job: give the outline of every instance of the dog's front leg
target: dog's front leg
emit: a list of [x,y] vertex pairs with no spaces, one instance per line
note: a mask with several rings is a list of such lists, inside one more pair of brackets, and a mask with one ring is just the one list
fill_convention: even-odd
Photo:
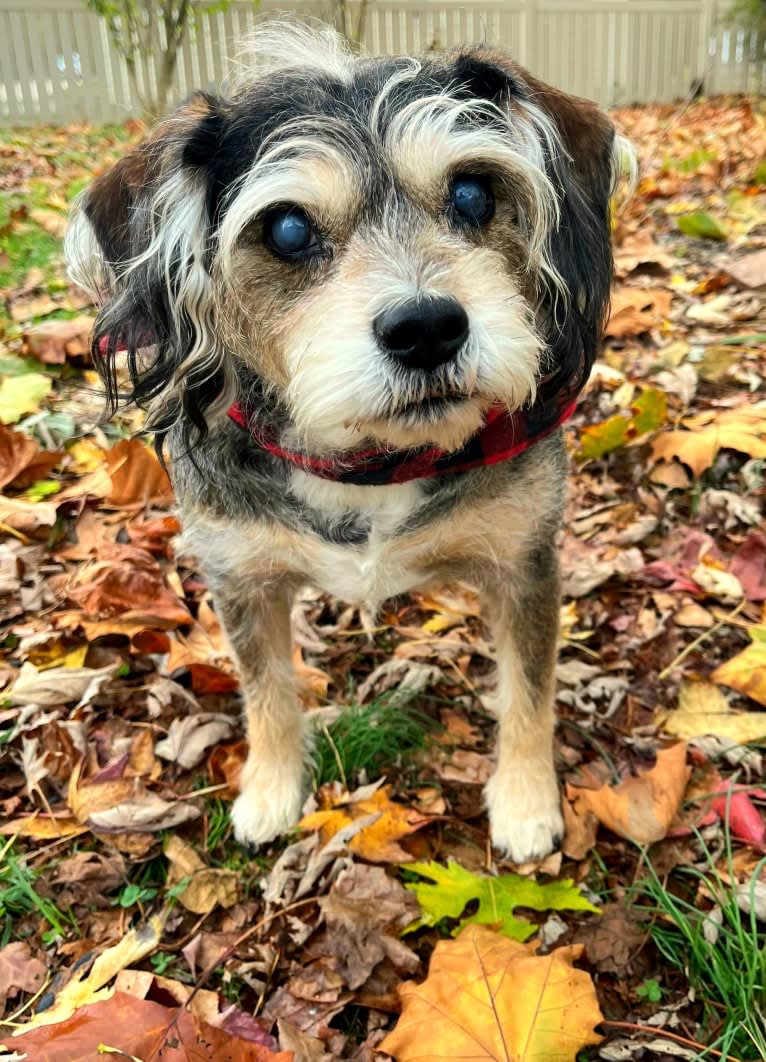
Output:
[[498,720],[496,769],[485,789],[492,843],[516,864],[541,859],[559,845],[563,832],[560,798],[553,758],[555,668],[560,599],[557,555],[552,545],[537,547],[509,571],[485,589],[489,620],[497,649],[498,680],[495,710]]
[[294,587],[287,578],[255,584],[247,580],[240,582],[227,578],[213,584],[215,603],[238,663],[245,708],[247,735],[249,750],[240,781],[240,794],[234,802],[231,814],[235,836],[240,843],[257,845],[273,839],[294,825],[299,817],[303,799],[305,736],[303,714],[297,694],[291,658],[290,610]]

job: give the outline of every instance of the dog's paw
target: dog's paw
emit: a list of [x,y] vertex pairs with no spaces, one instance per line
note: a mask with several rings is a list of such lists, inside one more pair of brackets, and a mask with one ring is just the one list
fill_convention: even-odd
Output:
[[273,840],[293,827],[299,819],[303,800],[303,772],[286,767],[261,766],[250,772],[240,794],[232,804],[231,817],[235,839],[242,845],[255,847]]
[[531,775],[521,767],[494,774],[485,787],[485,798],[488,810],[492,843],[506,857],[516,864],[540,861],[560,846],[564,833],[564,826],[558,788],[555,777],[542,779]]

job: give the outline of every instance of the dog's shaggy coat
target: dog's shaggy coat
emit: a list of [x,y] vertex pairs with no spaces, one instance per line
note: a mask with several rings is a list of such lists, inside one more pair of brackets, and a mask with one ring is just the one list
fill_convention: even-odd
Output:
[[[422,58],[354,58],[333,33],[280,25],[259,31],[241,79],[226,99],[198,93],[85,193],[69,230],[67,249],[72,275],[102,300],[93,346],[113,402],[119,400],[116,367],[125,349],[134,401],[148,406],[148,424],[168,451],[188,548],[200,557],[239,666],[246,707],[249,753],[232,817],[242,842],[266,842],[297,821],[304,793],[305,733],[291,666],[290,607],[295,590],[307,580],[342,598],[375,607],[386,598],[434,580],[467,579],[483,592],[497,651],[498,762],[485,791],[493,843],[518,863],[543,856],[556,844],[563,828],[552,750],[559,585],[555,539],[562,512],[566,461],[559,431],[509,461],[458,474],[372,486],[328,481],[265,450],[225,413],[236,400],[254,425],[293,450],[339,458],[360,448],[456,450],[479,431],[490,408],[532,409],[583,386],[594,358],[608,301],[611,272],[609,200],[614,178],[614,132],[597,107],[541,84],[498,51],[476,48]],[[442,315],[439,356],[423,341],[422,308],[452,314],[449,344]]]

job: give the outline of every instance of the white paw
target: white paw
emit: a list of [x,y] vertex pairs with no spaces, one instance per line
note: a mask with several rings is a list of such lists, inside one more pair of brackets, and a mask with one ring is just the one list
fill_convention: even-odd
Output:
[[240,844],[256,846],[273,840],[293,827],[299,819],[303,801],[303,765],[257,765],[246,772],[247,781],[232,806],[231,815],[235,838]]
[[485,787],[485,800],[488,808],[491,838],[494,846],[513,862],[517,864],[540,861],[558,847],[565,833],[558,788],[555,778],[547,770],[543,778],[526,768],[515,766],[495,773]]

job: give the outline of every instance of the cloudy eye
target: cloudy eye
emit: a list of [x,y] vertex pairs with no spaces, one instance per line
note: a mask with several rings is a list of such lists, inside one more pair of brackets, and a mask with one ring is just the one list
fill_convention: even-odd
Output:
[[273,251],[284,258],[293,258],[317,245],[317,236],[308,217],[304,211],[296,207],[291,207],[273,212],[266,220],[265,229],[266,241]]
[[461,176],[454,179],[451,189],[450,199],[453,216],[461,224],[478,227],[489,221],[494,213],[494,197],[488,181],[482,177]]

